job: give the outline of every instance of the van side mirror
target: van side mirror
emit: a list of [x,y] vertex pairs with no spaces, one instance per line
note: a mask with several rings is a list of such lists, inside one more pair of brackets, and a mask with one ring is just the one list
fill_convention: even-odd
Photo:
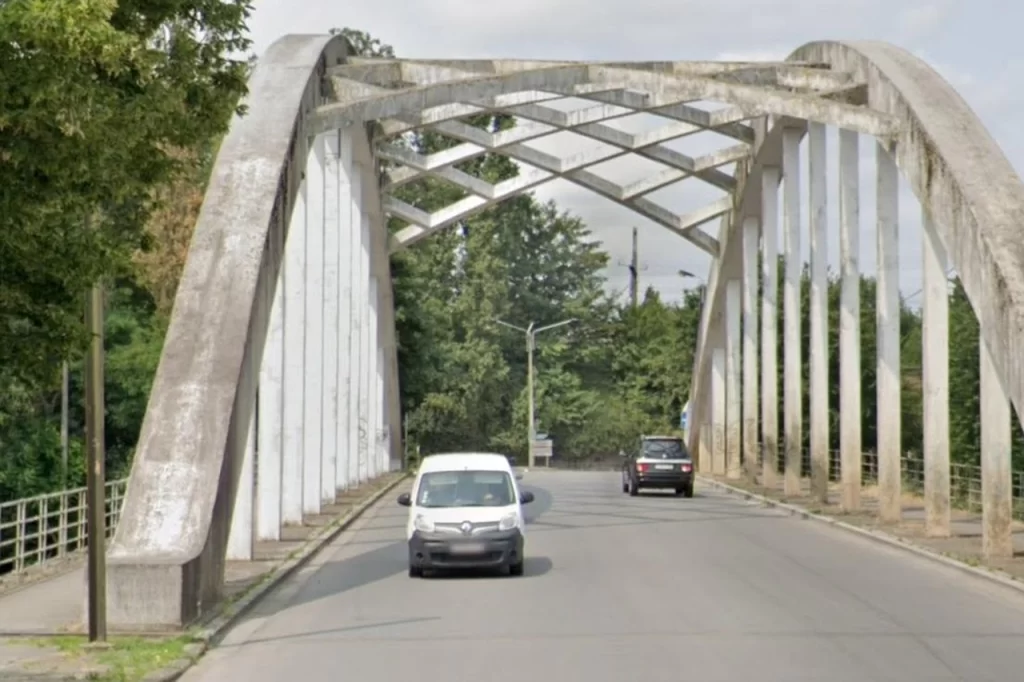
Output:
[[398,496],[397,501],[399,505],[408,507],[411,506],[411,497],[409,493],[403,493]]
[[524,491],[520,493],[519,500],[521,504],[527,504],[533,502],[535,498],[533,493],[528,491]]

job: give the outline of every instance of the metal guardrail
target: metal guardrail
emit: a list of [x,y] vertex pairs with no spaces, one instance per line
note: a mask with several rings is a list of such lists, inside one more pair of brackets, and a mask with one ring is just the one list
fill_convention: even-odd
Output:
[[[0,502],[0,577],[21,573],[29,568],[39,566],[51,561],[68,557],[86,548],[88,537],[86,506],[86,488],[82,487],[6,502]],[[119,521],[128,478],[106,482],[106,530],[109,538]]]

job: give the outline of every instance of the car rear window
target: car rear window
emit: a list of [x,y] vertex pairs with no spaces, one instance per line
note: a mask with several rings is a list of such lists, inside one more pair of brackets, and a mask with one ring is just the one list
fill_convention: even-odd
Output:
[[643,440],[640,455],[644,459],[660,459],[669,460],[690,459],[690,454],[681,439],[649,439]]

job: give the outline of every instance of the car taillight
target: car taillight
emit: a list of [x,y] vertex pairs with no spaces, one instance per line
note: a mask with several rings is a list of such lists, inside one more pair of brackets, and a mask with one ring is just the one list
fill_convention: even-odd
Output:
[[646,471],[648,466],[647,464],[642,463],[638,463],[636,466],[637,470],[642,473]]
[[691,471],[691,465],[689,464],[681,464],[681,469],[683,472],[687,472]]

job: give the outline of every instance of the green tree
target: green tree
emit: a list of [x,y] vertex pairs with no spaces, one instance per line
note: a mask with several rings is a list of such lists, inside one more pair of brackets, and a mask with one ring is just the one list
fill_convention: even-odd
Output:
[[181,170],[181,160],[169,150],[192,147],[223,131],[245,88],[246,64],[226,56],[249,46],[244,24],[250,8],[249,0],[174,0],[8,0],[0,13],[0,143],[0,176],[0,302],[0,364],[24,375],[52,376],[58,364],[82,339],[82,292],[98,277],[128,273],[132,254],[145,244],[144,226],[154,188]]

